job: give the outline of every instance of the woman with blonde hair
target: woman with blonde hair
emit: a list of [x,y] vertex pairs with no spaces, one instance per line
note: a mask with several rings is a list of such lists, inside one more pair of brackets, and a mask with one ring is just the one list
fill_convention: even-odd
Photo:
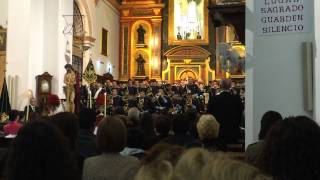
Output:
[[135,178],[135,180],[170,180],[173,172],[173,168],[170,162],[168,161],[162,160],[160,161],[156,161],[142,166],[138,172]]
[[226,157],[222,157],[221,155],[213,155],[210,162],[208,162],[202,170],[200,174],[200,180],[271,180],[272,178],[267,177],[261,173],[258,169],[248,164],[238,161],[230,159]]
[[222,151],[226,150],[226,149],[220,141],[218,137],[219,137],[220,124],[218,122],[214,116],[209,114],[203,114],[199,119],[196,125],[199,138],[202,142],[204,146],[204,148],[210,151]]
[[177,163],[175,167],[173,175],[172,180],[194,180],[199,179],[199,174],[202,169],[209,161],[211,157],[211,153],[209,151],[199,148],[194,148],[185,152]]

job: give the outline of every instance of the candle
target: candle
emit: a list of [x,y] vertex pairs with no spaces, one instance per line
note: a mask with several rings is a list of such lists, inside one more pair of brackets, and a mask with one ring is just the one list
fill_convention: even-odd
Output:
[[27,93],[28,99],[27,108],[26,112],[27,110],[26,115],[25,119],[26,119],[25,123],[27,123],[29,120],[29,113],[30,103],[30,99],[32,95],[32,94],[31,90],[28,90],[28,95]]
[[92,109],[92,99],[91,92],[90,89],[88,93],[89,95],[89,108]]
[[106,103],[106,97],[107,93],[104,93],[104,115],[106,118],[106,108],[107,110]]
[[26,118],[25,123],[27,123],[29,119],[29,109],[30,103],[30,99],[28,98],[29,103],[27,105],[26,115],[25,120]]

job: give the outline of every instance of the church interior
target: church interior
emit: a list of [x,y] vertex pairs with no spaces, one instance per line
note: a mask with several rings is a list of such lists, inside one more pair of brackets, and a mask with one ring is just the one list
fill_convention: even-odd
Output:
[[[82,75],[89,62],[93,64],[98,80],[102,82],[109,73],[114,79],[120,81],[154,79],[158,81],[165,81],[170,83],[187,78],[198,79],[207,84],[214,80],[219,80],[226,77],[236,79],[240,82],[239,85],[244,82],[245,36],[244,31],[245,26],[244,1],[225,1],[205,0],[185,1],[175,0],[171,1],[147,0],[132,1],[100,0],[76,0],[61,4],[61,15],[55,19],[60,26],[48,32],[44,30],[54,25],[49,20],[58,9],[51,8],[51,11],[39,15],[44,17],[33,20],[36,26],[31,23],[32,29],[28,32],[36,33],[37,31],[43,35],[58,37],[58,39],[52,39],[44,37],[38,37],[34,39],[33,35],[27,35],[26,39],[41,42],[43,51],[38,54],[34,53],[40,45],[35,43],[34,46],[23,45],[30,49],[25,55],[24,60],[29,67],[30,77],[25,77],[15,71],[15,65],[10,66],[9,62],[14,58],[13,63],[18,63],[14,54],[10,55],[11,47],[18,43],[23,43],[15,36],[15,42],[10,42],[10,31],[7,36],[8,44],[7,51],[2,51],[1,60],[2,75],[1,81],[5,77],[4,73],[6,68],[6,75],[12,76],[6,80],[14,83],[9,87],[14,89],[13,96],[19,97],[29,89],[36,91],[35,77],[45,72],[53,75],[52,90],[55,94],[62,95],[61,85],[62,78],[56,75],[63,71],[64,64],[72,64],[76,71],[79,72],[82,83],[89,84]],[[2,32],[6,32],[10,27],[10,19],[16,17],[10,17],[10,4],[14,2],[8,1],[9,9],[3,20]],[[138,74],[138,64],[137,60],[139,56],[144,60],[143,67],[144,72]],[[37,7],[39,11],[52,5],[44,0],[42,7]],[[49,55],[58,51],[61,55],[55,55],[59,60],[55,60]],[[59,63],[49,62],[52,58]],[[52,42],[56,43],[56,47],[51,47]],[[14,106],[22,103],[15,101]],[[43,62],[37,64],[38,60]],[[41,67],[31,67],[32,65]]]
[[320,90],[320,23],[320,0],[310,0],[114,0],[0,0],[0,179],[23,180],[45,179],[74,180],[94,180],[115,179],[136,180],[217,179],[221,180],[320,179]]

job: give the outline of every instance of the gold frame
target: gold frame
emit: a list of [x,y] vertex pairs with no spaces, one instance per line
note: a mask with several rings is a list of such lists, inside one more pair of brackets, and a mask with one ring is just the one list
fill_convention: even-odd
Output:
[[175,39],[174,28],[174,0],[169,0],[169,14],[168,39],[168,44],[171,45],[208,45],[209,43],[208,23],[208,1],[210,0],[203,0],[204,2],[204,35],[203,39],[187,40],[177,40]]
[[[101,36],[101,43],[100,54],[104,56],[108,57],[108,33],[109,33],[107,29],[103,28],[102,27]],[[104,34],[106,35],[106,39],[104,41]],[[105,41],[107,42],[104,42]]]

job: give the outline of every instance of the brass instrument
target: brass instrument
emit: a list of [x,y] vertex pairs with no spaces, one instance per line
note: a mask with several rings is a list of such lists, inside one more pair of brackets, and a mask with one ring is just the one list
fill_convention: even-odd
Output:
[[144,104],[144,98],[139,96],[138,98],[139,98],[138,104],[138,108],[141,110],[143,110]]

